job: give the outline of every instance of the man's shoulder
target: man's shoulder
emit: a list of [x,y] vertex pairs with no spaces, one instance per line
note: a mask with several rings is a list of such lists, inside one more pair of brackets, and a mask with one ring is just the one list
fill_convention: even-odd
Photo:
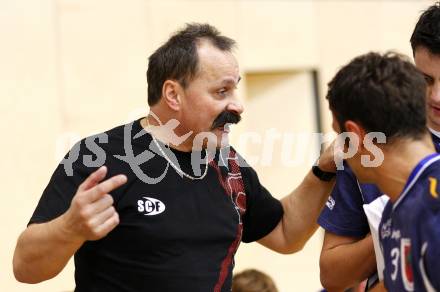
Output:
[[106,136],[112,139],[124,140],[126,138],[131,139],[135,139],[143,135],[148,132],[144,132],[142,127],[140,124],[139,120],[135,120],[130,122],[116,126],[100,133],[94,134],[87,137],[85,139],[95,138],[101,136]]
[[436,159],[434,162],[429,165],[423,175],[419,176],[421,177],[415,181],[414,192],[418,192],[415,194],[416,200],[420,203],[416,205],[420,208],[430,209],[433,211],[438,212],[440,209],[440,159]]
[[426,220],[430,217],[439,215],[440,207],[440,169],[434,172],[430,171],[417,179],[407,193],[401,194],[405,197],[400,197],[396,202],[392,208],[396,210],[399,209],[399,213],[406,218],[412,218],[413,222],[421,220]]
[[103,132],[90,135],[80,140],[74,144],[66,154],[60,163],[59,167],[63,167],[68,175],[72,175],[73,169],[79,167],[85,170],[92,171],[96,168],[108,163],[108,162],[117,156],[126,155],[127,150],[132,153],[141,151],[143,149],[138,149],[134,151],[136,145],[148,145],[144,139],[150,139],[150,137],[137,137],[142,135],[147,132],[141,132],[142,127],[140,126],[139,122],[135,121],[127,124],[120,125]]
[[112,128],[99,133],[92,134],[88,136],[83,138],[77,142],[77,146],[81,146],[81,150],[85,150],[90,149],[90,145],[98,144],[99,145],[106,149],[106,145],[116,146],[121,145],[130,141],[134,141],[143,139],[141,137],[147,134],[140,125],[139,120],[137,120],[124,124],[119,125]]
[[435,216],[440,213],[440,169],[435,173],[431,173],[423,178],[419,183],[420,187],[419,187],[421,194],[416,199],[420,202],[417,205],[418,208],[423,209],[422,212],[430,210],[429,211]]

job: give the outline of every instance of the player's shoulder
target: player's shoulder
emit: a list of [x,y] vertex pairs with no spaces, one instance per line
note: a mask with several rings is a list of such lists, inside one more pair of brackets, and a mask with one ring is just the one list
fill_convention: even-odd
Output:
[[421,180],[423,187],[423,193],[418,198],[418,203],[414,204],[408,211],[419,215],[413,217],[413,222],[417,222],[424,239],[433,242],[440,243],[440,229],[437,227],[440,222],[440,163],[439,166],[429,171]]
[[419,187],[422,189],[422,194],[423,194],[420,198],[422,202],[422,206],[433,211],[438,212],[440,211],[440,161],[435,163],[431,166],[427,172],[418,182]]

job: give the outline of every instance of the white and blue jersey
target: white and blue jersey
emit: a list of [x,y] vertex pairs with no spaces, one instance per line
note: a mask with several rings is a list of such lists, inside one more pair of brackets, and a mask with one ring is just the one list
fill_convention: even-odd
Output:
[[[363,238],[370,232],[368,221],[363,209],[363,205],[370,203],[384,194],[373,184],[360,184],[349,166],[344,161],[344,170],[337,170],[336,184],[326,204],[318,219],[318,224],[327,231],[340,236],[356,237]],[[437,152],[440,153],[440,138],[432,133],[433,142]]]
[[389,201],[384,210],[379,229],[379,236],[385,264],[384,279],[385,285],[388,291],[440,291],[440,187],[438,183],[440,179],[440,154],[432,154],[422,160],[411,173],[403,191],[395,203]]
[[[344,170],[337,170],[336,183],[329,198],[318,219],[318,224],[328,232],[341,236],[364,238],[370,231],[367,217],[364,212],[363,205],[368,204],[384,194],[373,184],[360,184],[348,164],[344,162]],[[437,152],[440,153],[440,133],[435,133],[432,131],[432,139]],[[377,276],[371,275],[372,283]]]

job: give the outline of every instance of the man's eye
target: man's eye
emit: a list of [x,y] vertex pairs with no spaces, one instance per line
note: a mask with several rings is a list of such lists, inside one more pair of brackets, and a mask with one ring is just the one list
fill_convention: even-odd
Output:
[[224,89],[222,89],[218,91],[218,94],[221,96],[225,96],[227,94],[228,90]]
[[432,85],[434,82],[433,78],[429,77],[430,76],[425,76],[425,80],[428,85]]

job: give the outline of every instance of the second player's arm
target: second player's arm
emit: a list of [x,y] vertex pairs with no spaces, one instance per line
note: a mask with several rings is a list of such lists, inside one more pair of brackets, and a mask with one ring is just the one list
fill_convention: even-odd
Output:
[[370,234],[364,238],[341,236],[326,231],[320,258],[320,276],[322,285],[330,292],[343,291],[364,280],[376,271],[376,263],[373,242]]

